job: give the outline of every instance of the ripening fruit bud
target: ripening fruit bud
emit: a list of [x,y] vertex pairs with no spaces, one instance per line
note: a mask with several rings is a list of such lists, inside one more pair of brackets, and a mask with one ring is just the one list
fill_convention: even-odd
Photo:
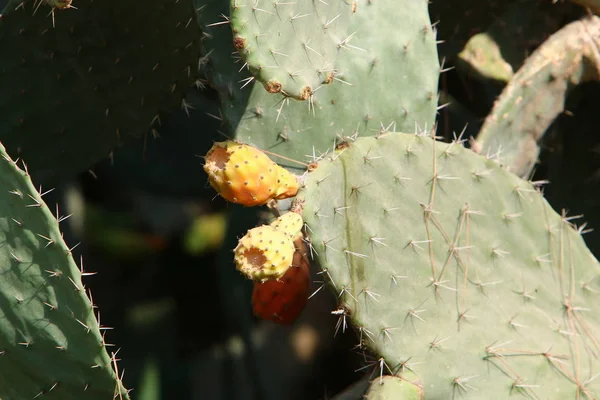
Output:
[[239,240],[237,247],[233,250],[235,254],[234,259],[238,270],[250,279],[257,281],[264,281],[273,279],[277,279],[284,275],[292,263],[294,251],[294,246],[293,241],[289,235],[276,229],[269,225],[265,225],[249,230],[243,238]]
[[270,225],[277,230],[286,233],[294,241],[303,235],[302,234],[301,231],[304,223],[302,217],[297,213],[293,212],[289,212],[284,214],[271,223]]
[[275,220],[270,225],[266,225],[249,230],[245,236],[239,240],[238,244],[234,251],[234,259],[238,270],[251,279],[257,281],[277,280],[286,273],[292,263],[294,251],[294,241],[302,237],[301,230],[303,226],[302,216],[294,212],[288,212]]
[[282,199],[295,196],[299,188],[299,184],[295,176],[276,164],[265,154],[254,147],[232,141],[216,142],[208,153],[205,159],[204,169],[208,175],[210,184],[222,197],[231,202],[248,206],[262,205],[273,199]]
[[277,180],[277,188],[275,191],[274,199],[279,200],[288,198],[292,197],[296,195],[299,189],[299,184],[298,180],[295,176],[285,169],[275,164],[276,169],[278,177]]

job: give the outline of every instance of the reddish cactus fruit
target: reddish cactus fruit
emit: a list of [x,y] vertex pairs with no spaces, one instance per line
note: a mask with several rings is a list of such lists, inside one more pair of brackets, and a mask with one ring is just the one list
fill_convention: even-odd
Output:
[[310,274],[309,263],[306,251],[306,247],[301,238],[295,241],[296,250],[294,256],[292,265],[282,277],[278,280],[270,280],[263,283],[255,282],[253,291],[252,302],[254,314],[260,318],[270,320],[283,325],[289,325],[295,322],[305,307],[309,296],[310,286]]

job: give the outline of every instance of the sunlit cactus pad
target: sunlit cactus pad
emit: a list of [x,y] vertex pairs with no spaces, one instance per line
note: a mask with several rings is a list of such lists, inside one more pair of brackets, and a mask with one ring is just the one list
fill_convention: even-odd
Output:
[[[221,97],[225,103],[223,115],[235,130],[235,139],[299,160],[306,160],[313,154],[320,154],[328,150],[342,137],[375,135],[383,129],[394,129],[411,132],[416,128],[431,127],[435,122],[439,67],[435,34],[429,18],[427,0],[294,1],[243,1],[235,4],[256,4],[259,8],[272,12],[280,11],[281,23],[291,24],[285,18],[289,13],[302,15],[312,10],[311,14],[295,21],[296,32],[287,32],[285,38],[298,41],[304,38],[312,18],[316,23],[335,18],[339,12],[320,13],[324,3],[330,4],[328,9],[339,3],[345,3],[353,9],[347,33],[348,40],[338,50],[332,82],[313,88],[312,96],[304,102],[279,94],[270,94],[257,84],[253,88],[249,85],[238,90],[256,76],[247,76],[242,62],[234,65],[243,72],[230,79],[238,83],[236,88],[221,87]],[[307,57],[304,50],[299,54],[292,53],[292,45],[270,44],[278,35],[277,29],[267,29],[268,25],[260,25],[266,35],[248,41],[255,49],[259,43],[262,53],[274,49],[291,57],[276,56],[279,62],[284,62],[293,57]],[[255,14],[258,21],[278,17],[257,10]],[[214,50],[208,58],[214,58],[224,50],[215,40]],[[324,39],[330,40],[320,25],[312,34],[319,34]],[[265,68],[261,74],[273,74],[283,68]],[[339,11],[342,15],[332,23],[332,27],[342,24],[343,8]],[[325,45],[313,39],[309,45],[316,49]],[[310,68],[302,64],[292,69],[307,72]],[[311,70],[322,68],[323,64],[315,62]],[[231,25],[235,31],[237,22],[234,17]],[[247,6],[239,11],[247,12],[252,8]],[[274,62],[265,61],[265,65],[274,66]],[[244,91],[250,91],[249,97],[244,96]],[[339,34],[340,41],[347,37]],[[280,3],[275,9],[272,3]]]
[[116,399],[128,399],[128,395],[113,369],[113,360],[109,356],[91,303],[81,280],[82,274],[61,237],[57,221],[31,183],[27,174],[18,168],[0,144],[0,247],[0,399],[7,400],[49,399],[62,400],[111,400],[116,395]]
[[389,369],[402,375],[408,371],[416,372],[427,399],[504,399],[517,394],[536,399],[564,399],[595,398],[600,394],[599,363],[600,342],[597,306],[600,299],[600,265],[587,248],[579,232],[568,219],[553,211],[535,186],[511,174],[492,161],[463,148],[460,143],[447,144],[433,141],[430,137],[386,132],[379,137],[361,138],[329,155],[308,177],[300,198],[305,202],[303,215],[319,261],[341,302],[342,318],[351,318],[362,342],[383,356]]
[[231,19],[234,36],[234,45],[250,68],[270,93],[282,93],[305,101],[322,84],[332,83],[335,71],[338,52],[349,51],[353,34],[349,34],[348,29],[353,12],[352,2],[341,0],[321,1],[239,0],[231,0]]
[[423,389],[416,384],[395,376],[390,376],[388,375],[377,378],[372,382],[367,394],[364,396],[365,400],[423,400]]

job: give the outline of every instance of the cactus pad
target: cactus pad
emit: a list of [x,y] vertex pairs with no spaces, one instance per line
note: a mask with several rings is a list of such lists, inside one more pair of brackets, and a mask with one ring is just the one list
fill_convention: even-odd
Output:
[[374,380],[371,385],[368,392],[365,397],[365,400],[424,400],[423,389],[419,386],[413,383],[395,376],[390,376],[388,375]]
[[600,80],[600,59],[596,51],[600,45],[600,17],[593,16],[566,25],[542,44],[527,60],[507,85],[483,124],[474,147],[483,154],[497,154],[501,162],[508,166],[512,172],[521,177],[528,177],[535,165],[540,151],[538,144],[550,125],[564,109],[565,99],[576,85],[586,82]]
[[600,325],[595,307],[600,299],[600,265],[587,248],[580,234],[567,217],[556,213],[533,185],[504,170],[495,162],[464,148],[458,143],[449,144],[437,142],[428,137],[396,133],[385,133],[376,138],[361,138],[341,148],[320,162],[319,167],[309,174],[297,202],[304,202],[303,217],[307,224],[314,250],[341,303],[338,314],[353,321],[361,341],[383,357],[388,368],[403,377],[414,372],[422,383],[426,398],[451,399],[508,398],[511,393],[531,398],[558,399],[596,398],[600,393],[600,380],[595,379],[600,371]]
[[347,31],[353,12],[352,3],[341,0],[317,2],[302,1],[292,2],[284,2],[277,0],[231,0],[231,22],[234,35],[234,45],[252,72],[270,93],[281,93],[302,100],[307,100],[318,87],[332,82],[335,73],[337,56],[340,51],[348,51],[352,37]]
[[112,368],[113,364],[106,350],[103,336],[81,279],[82,275],[63,240],[56,220],[33,186],[26,173],[20,170],[0,145],[0,244],[0,398],[7,400],[43,398],[61,400],[108,400],[119,394],[116,398],[128,399],[128,395]]
[[113,2],[85,0],[77,0],[71,9],[60,9],[65,2],[54,0],[11,0],[3,11],[0,20],[0,47],[3,55],[0,62],[0,138],[11,157],[24,159],[37,183],[44,181],[44,185],[53,184],[62,178],[73,176],[108,155],[113,148],[127,137],[140,136],[160,124],[159,114],[174,106],[180,107],[184,95],[195,80],[200,52],[200,33],[192,4],[186,1],[158,0],[150,4],[129,0]]
[[254,147],[232,141],[216,142],[207,154],[204,169],[208,175],[211,186],[224,198],[229,201],[247,206],[262,205],[272,199],[282,199],[294,196],[297,192],[299,186],[296,177],[276,164],[264,153]]
[[[282,94],[271,94],[258,85],[245,85],[255,79],[244,70],[237,72],[243,64],[225,63],[234,49],[224,47],[228,33],[226,28],[208,27],[211,37],[204,42],[212,82],[217,88],[224,104],[223,116],[233,130],[236,139],[299,160],[305,160],[313,154],[319,155],[331,148],[340,137],[376,135],[383,127],[394,126],[399,130],[410,132],[417,127],[431,127],[435,121],[439,67],[435,37],[428,13],[428,2],[424,0],[357,0],[344,2],[353,7],[348,35],[354,34],[346,47],[339,49],[332,83],[320,85],[307,101],[299,101]],[[338,4],[342,0],[331,1],[279,2],[277,9],[288,10],[300,7],[321,7],[321,3]],[[257,7],[274,13],[267,5],[273,2],[260,1]],[[218,14],[210,18],[204,15],[205,22],[219,22]],[[299,25],[299,36],[304,32],[304,26]],[[287,54],[288,49],[272,48]],[[257,11],[257,17],[262,18],[264,13]],[[307,21],[307,16],[296,22]],[[333,24],[341,23],[340,17]],[[225,76],[224,71],[229,71],[229,76]],[[400,20],[402,28],[397,28]]]

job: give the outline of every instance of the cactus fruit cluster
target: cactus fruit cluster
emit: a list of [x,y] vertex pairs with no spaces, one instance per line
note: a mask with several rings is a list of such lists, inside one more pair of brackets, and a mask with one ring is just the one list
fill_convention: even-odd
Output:
[[291,324],[296,320],[304,308],[308,299],[310,286],[309,265],[302,230],[304,224],[301,216],[297,213],[292,211],[284,214],[270,224],[251,229],[239,241],[237,246],[234,250],[235,255],[234,259],[238,270],[248,278],[254,281],[252,300],[254,314],[264,319],[268,319],[281,324]]
[[[295,321],[306,305],[310,286],[309,267],[302,232],[304,223],[300,214],[295,212],[286,212],[269,224],[250,229],[239,241],[234,251],[234,261],[238,271],[254,283],[252,302],[255,315],[283,324],[290,324]],[[247,206],[262,205],[271,201],[296,196],[299,186],[299,180],[295,176],[274,162],[263,152],[255,147],[229,140],[215,143],[205,157],[204,169],[208,176],[211,186],[226,200]]]
[[269,225],[265,225],[249,230],[244,237],[242,237],[234,251],[235,255],[235,262],[239,271],[251,279],[261,281],[265,281],[271,279],[277,279],[283,276],[292,263],[292,258],[294,251],[293,243],[290,237],[285,233],[276,229]]
[[235,255],[235,262],[239,271],[250,279],[263,282],[281,278],[292,264],[292,260],[295,249],[294,241],[302,238],[303,221],[301,216],[294,212],[289,212],[278,218],[269,225],[265,225],[251,229],[240,240],[234,251]]

